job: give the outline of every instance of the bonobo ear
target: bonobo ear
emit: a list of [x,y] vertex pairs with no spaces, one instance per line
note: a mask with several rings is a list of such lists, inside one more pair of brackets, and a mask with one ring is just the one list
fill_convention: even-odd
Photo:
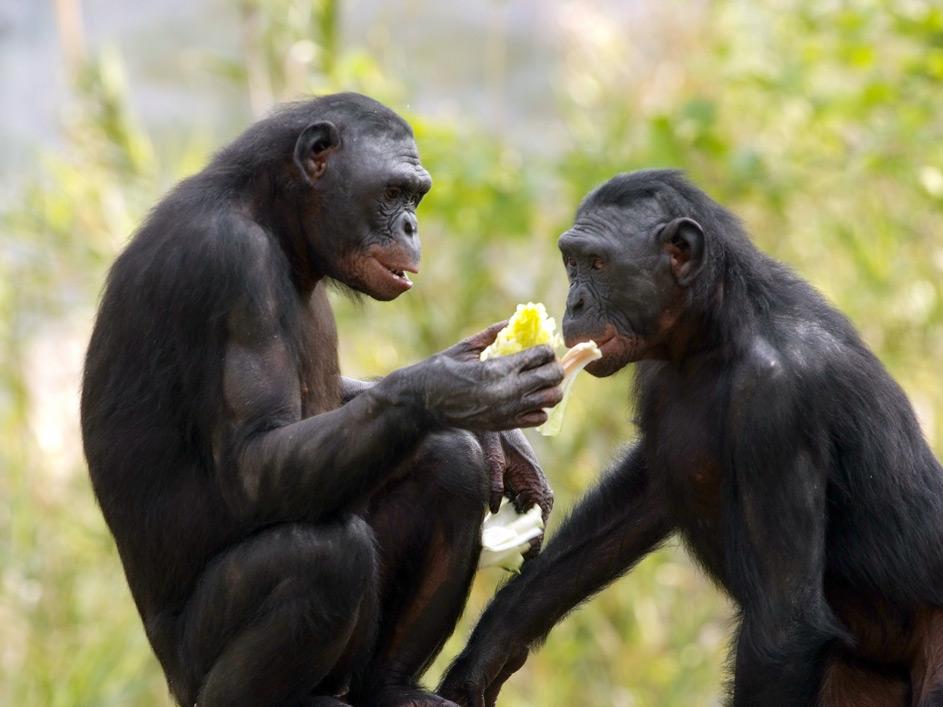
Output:
[[335,125],[327,120],[308,125],[299,136],[296,142],[294,153],[294,160],[306,182],[313,185],[315,181],[323,175],[326,169],[328,152],[340,146],[340,138],[339,133]]
[[687,287],[694,279],[702,266],[704,251],[704,235],[701,226],[691,218],[677,218],[664,225],[661,231],[660,236],[663,249],[670,255],[670,264],[672,272],[676,280],[681,287]]

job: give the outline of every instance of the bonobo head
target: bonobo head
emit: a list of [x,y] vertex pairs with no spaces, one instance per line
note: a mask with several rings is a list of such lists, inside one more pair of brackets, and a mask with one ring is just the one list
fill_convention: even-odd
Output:
[[692,300],[690,291],[711,274],[704,272],[706,239],[699,220],[716,218],[713,207],[706,214],[702,205],[710,200],[674,170],[648,170],[615,176],[586,197],[578,209],[573,226],[558,241],[570,284],[562,330],[568,346],[593,338],[600,347],[603,357],[586,367],[595,376],[609,376],[628,364],[641,359],[670,359],[691,332],[679,322],[687,319]]
[[[412,286],[406,272],[418,272],[421,251],[415,209],[433,182],[421,164],[411,127],[398,114],[370,98],[352,93],[343,93],[289,105],[252,127],[237,143],[244,143],[230,160],[243,156],[242,169],[251,168],[246,159],[273,176],[274,200],[261,208],[260,219],[270,224],[288,254],[298,282],[306,284],[328,277],[379,300],[392,300]],[[247,156],[250,145],[256,154]]]

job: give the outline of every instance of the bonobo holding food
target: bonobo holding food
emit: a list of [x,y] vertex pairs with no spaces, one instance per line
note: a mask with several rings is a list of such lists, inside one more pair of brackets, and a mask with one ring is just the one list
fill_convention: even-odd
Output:
[[335,323],[325,290],[330,282],[380,301],[408,292],[421,257],[415,209],[431,186],[409,125],[393,111],[364,96],[346,93],[284,106],[224,147],[201,172],[181,182],[155,207],[111,269],[87,354],[81,404],[83,440],[94,490],[118,548],[132,595],[175,699],[185,707],[357,705],[383,707],[448,705],[416,684],[453,629],[465,603],[481,550],[481,524],[487,506],[496,512],[507,495],[524,511],[538,504],[546,515],[552,504],[551,492],[519,428],[542,424],[561,397],[562,368],[549,345],[533,347],[512,356],[480,361],[500,324],[371,385],[340,376]]

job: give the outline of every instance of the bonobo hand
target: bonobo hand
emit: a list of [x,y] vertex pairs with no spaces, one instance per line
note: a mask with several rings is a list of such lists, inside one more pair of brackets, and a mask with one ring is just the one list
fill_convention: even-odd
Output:
[[559,385],[563,378],[563,370],[551,348],[546,345],[529,348],[516,354],[480,361],[479,355],[494,339],[506,322],[501,322],[420,363],[405,369],[420,396],[419,404],[441,425],[476,431],[498,431],[539,425],[548,417],[542,409],[556,405],[563,397]]
[[[496,513],[504,496],[511,498],[519,512],[525,512],[535,504],[540,506],[544,523],[548,520],[553,504],[553,493],[527,440],[519,429],[496,433],[490,432],[479,433],[479,438],[491,472],[491,489],[489,506],[492,513]],[[525,555],[525,560],[539,552],[543,535],[531,541],[531,548]]]
[[511,675],[523,666],[528,655],[528,648],[515,643],[496,640],[490,641],[477,652],[474,648],[474,635],[466,648],[453,662],[442,681],[437,693],[463,707],[494,707],[502,685]]

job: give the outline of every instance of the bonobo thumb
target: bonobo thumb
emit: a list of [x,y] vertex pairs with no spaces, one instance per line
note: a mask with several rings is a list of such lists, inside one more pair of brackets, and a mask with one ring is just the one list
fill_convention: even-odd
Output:
[[465,360],[470,360],[477,359],[486,347],[493,343],[499,331],[507,325],[508,320],[493,324],[486,329],[472,336],[467,338],[447,349],[444,353],[453,358]]

